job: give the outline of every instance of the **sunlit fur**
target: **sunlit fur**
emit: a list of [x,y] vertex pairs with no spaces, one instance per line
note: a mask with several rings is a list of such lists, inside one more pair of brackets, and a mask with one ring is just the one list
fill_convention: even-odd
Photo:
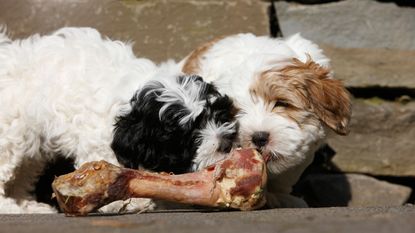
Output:
[[[191,76],[183,76],[176,64],[171,62],[159,67],[149,60],[135,57],[130,44],[103,38],[96,30],[89,28],[64,28],[48,35],[35,35],[23,40],[10,40],[3,29],[0,36],[0,213],[42,213],[57,212],[50,206],[37,202],[32,193],[34,186],[46,163],[57,156],[63,156],[73,158],[78,168],[84,162],[102,159],[120,165],[111,147],[115,126],[115,138],[123,140],[123,150],[141,153],[133,156],[118,155],[123,164],[176,171],[185,171],[209,164],[219,159],[231,149],[236,136],[237,126],[233,119],[234,113],[232,102],[228,97],[220,95],[213,86],[202,81],[201,77]],[[164,148],[163,143],[170,143],[178,146],[177,151],[189,150],[186,160],[180,157],[176,158],[174,167],[157,160],[157,156],[169,159],[167,149],[160,155],[144,150],[134,150],[144,143],[153,147],[161,141],[158,135],[163,135],[173,142],[160,142],[159,148]],[[150,118],[159,124],[157,129],[148,124],[133,131],[134,124],[141,124],[131,112],[143,110],[148,109],[140,113],[144,120]],[[127,136],[146,137],[148,141],[127,142],[123,139]],[[153,159],[152,164],[137,160],[137,156],[147,156]],[[195,135],[195,140],[183,145],[184,135]],[[176,137],[170,137],[168,129],[182,129]],[[143,202],[138,202],[136,207],[143,208]],[[208,154],[196,148],[207,148]],[[144,102],[136,102],[141,95]],[[157,132],[153,137],[149,131]],[[120,123],[127,119],[132,121]]]
[[[242,146],[256,148],[269,158],[268,167],[269,173],[267,203],[269,207],[303,207],[307,204],[300,199],[290,196],[291,189],[307,166],[311,163],[315,152],[324,139],[328,127],[340,134],[347,134],[350,115],[350,101],[348,93],[340,81],[333,79],[329,64],[329,60],[316,45],[297,34],[287,39],[274,39],[267,37],[258,37],[251,34],[239,34],[207,43],[196,49],[180,63],[183,71],[190,74],[199,74],[209,82],[214,83],[220,91],[234,98],[237,106],[241,110],[237,116],[240,124],[240,130],[239,134]],[[254,142],[254,135],[260,133],[268,135],[263,145]]]

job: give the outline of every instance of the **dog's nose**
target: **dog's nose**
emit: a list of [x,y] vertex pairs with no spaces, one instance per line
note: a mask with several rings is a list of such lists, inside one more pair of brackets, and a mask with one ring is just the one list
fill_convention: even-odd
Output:
[[268,133],[270,132],[260,131],[258,132],[253,133],[252,138],[252,142],[258,147],[262,147],[266,145],[268,143],[270,134]]

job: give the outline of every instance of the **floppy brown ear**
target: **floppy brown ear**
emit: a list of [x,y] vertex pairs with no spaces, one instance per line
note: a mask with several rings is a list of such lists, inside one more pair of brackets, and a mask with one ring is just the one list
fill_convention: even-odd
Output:
[[341,81],[327,78],[321,78],[318,80],[308,81],[308,90],[312,107],[314,111],[320,119],[322,121],[329,127],[334,130],[337,134],[345,135],[349,133],[349,123],[351,115],[351,107],[350,96],[348,92]]
[[349,134],[349,123],[351,115],[351,104],[349,92],[346,89],[341,81],[333,79],[329,77],[329,70],[312,61],[309,56],[306,64],[294,58],[293,64],[282,70],[283,73],[299,78],[304,85],[304,91],[307,92],[307,101],[320,120],[337,133],[343,135]]

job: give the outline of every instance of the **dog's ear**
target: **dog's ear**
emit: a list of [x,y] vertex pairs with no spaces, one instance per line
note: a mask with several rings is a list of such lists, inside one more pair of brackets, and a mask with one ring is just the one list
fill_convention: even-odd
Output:
[[[158,82],[150,82],[141,89],[137,91],[131,101],[129,111],[121,114],[117,117],[111,147],[115,153],[117,160],[126,167],[136,169],[140,166],[153,171],[162,171],[178,173],[186,172],[192,161],[192,156],[195,152],[194,141],[192,138],[194,120],[190,120],[183,123],[179,123],[187,113],[181,104],[166,102],[159,101],[163,85]],[[160,117],[160,111],[165,106],[161,115]]]
[[329,70],[312,61],[309,56],[306,64],[294,58],[293,64],[282,70],[282,73],[289,72],[298,74],[294,76],[299,77],[304,84],[304,89],[307,93],[305,96],[309,105],[319,118],[323,122],[330,128],[339,134],[344,135],[348,134],[349,130],[349,123],[351,115],[351,106],[350,95],[341,81],[330,78],[330,74]]
[[315,112],[323,122],[337,133],[343,135],[349,134],[349,123],[351,115],[351,108],[350,97],[348,91],[344,87],[341,81],[333,79],[324,78],[317,81],[310,81],[308,88],[312,105]]
[[126,115],[121,117],[117,120],[116,126],[113,133],[113,139],[111,145],[111,147],[114,152],[119,163],[128,168],[132,168],[137,169],[139,165],[139,161],[138,157],[142,149],[139,148],[142,143],[142,137],[139,133],[141,130],[142,125],[138,122],[132,124],[132,120],[130,116]]
[[153,86],[149,85],[138,91],[136,93],[130,101],[130,107],[129,111],[121,113],[116,119],[111,146],[115,154],[118,161],[125,167],[137,169],[140,164],[145,160],[151,160],[148,158],[158,156],[153,154],[154,150],[149,149],[153,144],[149,143],[158,128],[155,126],[159,125],[158,112],[160,108],[161,104],[154,100],[157,96],[153,91]]

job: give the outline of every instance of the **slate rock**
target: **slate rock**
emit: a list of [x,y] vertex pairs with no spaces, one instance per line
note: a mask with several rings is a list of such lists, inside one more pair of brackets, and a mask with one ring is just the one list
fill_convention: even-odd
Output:
[[350,125],[351,129],[349,136],[341,136],[330,134],[327,141],[336,153],[331,161],[335,168],[341,171],[346,172],[365,173],[373,175],[392,176],[415,176],[415,145],[414,141],[415,135],[415,102],[411,101],[404,103],[383,100],[378,98],[372,98],[370,99],[355,99],[353,102],[352,116]]
[[415,50],[415,8],[407,7],[400,7],[392,2],[384,2],[369,0],[346,0],[336,2],[314,5],[304,5],[296,3],[281,1],[276,2],[276,6],[279,22],[283,35],[286,36],[299,32],[304,36],[320,44],[329,44],[337,47],[352,48],[363,48],[367,47],[401,49],[408,49]]
[[365,88],[370,87],[399,88],[403,87],[415,89],[415,51],[407,51],[394,49],[374,48],[342,48],[324,45],[323,44],[322,48],[325,53],[331,60],[331,64],[337,79],[341,79],[349,87]]
[[1,0],[0,5],[0,24],[6,24],[13,38],[21,38],[36,33],[47,33],[64,26],[73,26],[94,27],[110,38],[123,40],[134,41],[134,50],[137,55],[151,59],[157,62],[172,58],[181,59],[200,44],[217,37],[243,32],[251,32],[261,35],[268,35],[268,22],[267,9],[269,3],[256,0],[231,0],[227,1],[211,0],[147,0],[143,1],[121,0],[60,1],[40,0]]

